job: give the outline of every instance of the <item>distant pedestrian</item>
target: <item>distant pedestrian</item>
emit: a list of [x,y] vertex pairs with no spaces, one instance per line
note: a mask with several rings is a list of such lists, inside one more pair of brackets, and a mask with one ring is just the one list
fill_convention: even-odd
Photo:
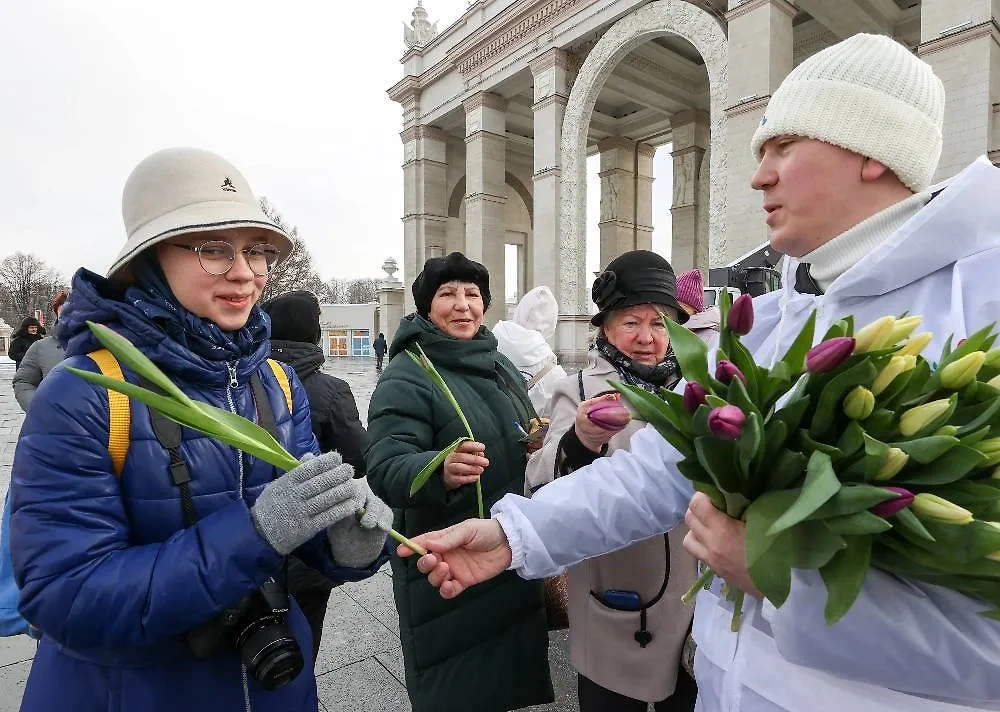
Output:
[[384,358],[388,350],[388,345],[383,333],[380,332],[372,345],[372,348],[376,357],[376,370],[380,372],[382,369]]
[[22,320],[21,326],[13,333],[8,352],[8,357],[15,362],[15,368],[19,368],[20,364],[31,345],[37,341],[41,340],[44,334],[41,329],[41,325],[38,319],[31,317],[27,317]]
[[721,313],[717,306],[706,309],[704,299],[704,285],[702,273],[698,268],[681,273],[676,279],[676,292],[677,300],[681,307],[689,316],[686,327],[707,342],[714,340],[720,329]]
[[[64,350],[54,334],[44,337],[30,346],[21,361],[12,380],[13,389],[18,403],[23,411],[27,411],[35,391],[42,380],[64,357]],[[68,296],[68,291],[60,290],[52,301],[52,309],[58,323],[59,311]]]
[[[262,308],[271,318],[271,357],[292,366],[304,386],[310,406],[312,428],[322,452],[338,451],[345,462],[354,467],[356,477],[364,476],[366,471],[363,456],[366,432],[361,422],[354,396],[348,383],[320,371],[326,359],[318,343],[321,337],[319,299],[308,291],[295,291],[283,294],[263,304]],[[295,556],[288,557],[288,588],[301,607],[312,631],[314,662],[319,651],[325,615],[334,582]]]

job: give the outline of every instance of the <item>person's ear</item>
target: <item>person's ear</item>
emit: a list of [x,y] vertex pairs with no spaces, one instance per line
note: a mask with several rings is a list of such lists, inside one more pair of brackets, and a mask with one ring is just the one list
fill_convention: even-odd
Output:
[[865,158],[862,165],[861,178],[863,182],[874,182],[880,179],[886,174],[891,172],[886,165],[875,159],[869,158]]

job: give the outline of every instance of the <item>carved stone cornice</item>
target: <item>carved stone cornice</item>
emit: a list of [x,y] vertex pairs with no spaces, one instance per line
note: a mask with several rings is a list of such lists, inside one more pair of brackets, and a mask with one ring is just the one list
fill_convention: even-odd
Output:
[[478,92],[465,100],[463,103],[466,113],[474,111],[481,108],[493,109],[499,111],[506,111],[507,105],[507,101],[500,95],[490,92]]
[[770,95],[753,97],[737,103],[725,109],[725,113],[727,117],[731,117],[750,112],[764,109],[772,96]]
[[548,70],[555,69],[569,70],[571,59],[571,55],[566,51],[559,48],[553,48],[548,50],[529,62],[529,68],[533,76],[537,75]]
[[1000,27],[995,19],[991,18],[990,20],[970,26],[964,29],[946,34],[918,45],[917,54],[922,57],[928,54],[946,49],[991,35],[994,41],[1000,44]]
[[532,0],[526,3],[516,3],[476,30],[456,45],[449,53],[450,59],[463,75],[475,74],[571,14],[581,6],[592,3],[597,0]]
[[418,77],[411,75],[407,75],[399,82],[391,87],[387,92],[391,100],[401,104],[419,97],[421,86],[421,82]]
[[747,0],[724,14],[727,22],[752,12],[764,6],[770,5],[784,12],[791,17],[794,18],[798,11],[796,7],[786,0]]
[[446,132],[433,126],[423,125],[417,125],[406,129],[400,133],[401,140],[405,143],[421,139],[427,139],[445,142],[449,141],[450,135]]

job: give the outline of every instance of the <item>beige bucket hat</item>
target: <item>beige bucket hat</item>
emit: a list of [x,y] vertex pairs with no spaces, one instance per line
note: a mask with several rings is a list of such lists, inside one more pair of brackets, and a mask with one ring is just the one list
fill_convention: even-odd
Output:
[[128,240],[107,272],[110,279],[126,279],[130,278],[129,265],[134,257],[148,248],[169,238],[184,234],[229,228],[258,227],[271,233],[268,239],[280,252],[279,262],[292,252],[292,243],[287,234],[267,217],[243,175],[224,159],[208,151],[192,148],[171,148],[152,154],[137,165],[125,182],[122,200],[122,212]]

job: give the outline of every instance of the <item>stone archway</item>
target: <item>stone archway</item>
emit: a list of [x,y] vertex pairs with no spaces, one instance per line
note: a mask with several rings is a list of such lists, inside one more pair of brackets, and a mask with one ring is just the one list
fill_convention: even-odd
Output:
[[[505,174],[506,185],[513,189],[524,203],[528,211],[529,219],[533,227],[534,219],[534,213],[533,198],[531,193],[521,180],[508,170]],[[452,191],[448,205],[448,217],[458,218],[466,193],[466,179],[463,175],[458,181]]]
[[728,84],[728,41],[724,30],[713,16],[685,0],[656,0],[619,20],[601,37],[582,64],[568,99],[562,129],[561,156],[562,171],[559,242],[558,248],[562,256],[559,274],[559,298],[561,310],[565,315],[584,315],[588,312],[586,266],[586,147],[589,125],[599,93],[616,65],[636,47],[656,37],[670,34],[679,36],[693,44],[704,59],[709,78],[711,139],[710,150],[711,183],[709,205],[710,258],[724,253],[725,246],[726,200],[721,181],[726,172],[725,110]]

